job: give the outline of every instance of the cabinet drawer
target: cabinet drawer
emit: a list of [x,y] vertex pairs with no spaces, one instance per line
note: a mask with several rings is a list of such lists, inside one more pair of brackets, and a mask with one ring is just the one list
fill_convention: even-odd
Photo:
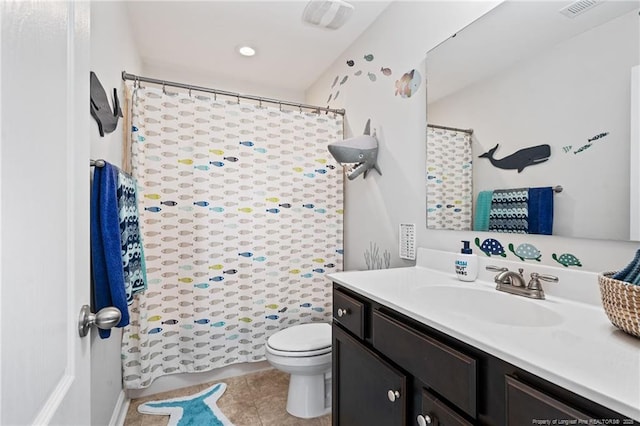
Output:
[[575,421],[580,420],[588,422],[589,416],[569,406],[549,395],[531,387],[528,385],[510,376],[506,376],[506,424],[511,426],[528,425],[534,424],[536,420],[543,421],[548,420],[560,424],[565,424],[561,422],[571,420],[575,423],[565,423],[568,424],[577,424]]
[[[421,415],[425,419],[424,424],[454,426],[472,426],[472,424],[456,413],[447,407],[444,403],[437,399],[434,395],[423,389],[422,396],[422,408]],[[422,424],[421,420],[418,418],[418,425]]]
[[396,320],[376,310],[373,314],[373,346],[434,391],[458,407],[464,412],[475,418],[476,414],[476,389],[477,385],[476,360],[452,348],[410,328]]
[[333,297],[333,319],[359,338],[364,340],[365,336],[364,327],[365,322],[364,318],[365,312],[365,307],[364,303],[357,300],[338,289],[334,288]]

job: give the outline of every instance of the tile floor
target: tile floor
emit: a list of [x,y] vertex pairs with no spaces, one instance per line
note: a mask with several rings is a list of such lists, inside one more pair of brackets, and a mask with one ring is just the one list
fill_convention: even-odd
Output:
[[286,411],[286,404],[289,375],[276,370],[272,369],[242,376],[223,379],[219,381],[203,384],[132,400],[125,419],[124,426],[167,426],[169,416],[140,414],[137,410],[139,404],[153,400],[158,400],[194,394],[218,382],[223,382],[227,384],[227,390],[217,402],[218,406],[235,426],[331,426],[331,415],[310,419],[300,419],[290,415]]

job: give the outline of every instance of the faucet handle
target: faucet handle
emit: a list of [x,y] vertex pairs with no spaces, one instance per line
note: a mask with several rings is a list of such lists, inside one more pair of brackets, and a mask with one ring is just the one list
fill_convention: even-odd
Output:
[[533,271],[530,275],[531,279],[527,287],[532,290],[538,290],[542,291],[542,286],[540,280],[548,282],[552,282],[556,283],[559,282],[559,278],[556,276],[544,274],[539,274]]
[[487,265],[485,269],[489,271],[496,272],[504,272],[508,271],[508,268],[504,267],[500,267],[491,265]]

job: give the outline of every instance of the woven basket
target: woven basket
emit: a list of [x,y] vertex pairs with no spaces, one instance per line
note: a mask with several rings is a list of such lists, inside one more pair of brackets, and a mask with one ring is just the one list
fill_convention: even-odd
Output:
[[599,277],[599,282],[602,304],[607,315],[612,324],[627,333],[640,338],[640,285],[636,285],[621,281],[611,278],[616,272],[603,272]]

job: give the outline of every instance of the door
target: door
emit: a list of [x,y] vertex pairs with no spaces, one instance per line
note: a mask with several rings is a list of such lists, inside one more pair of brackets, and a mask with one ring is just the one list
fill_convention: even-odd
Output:
[[85,425],[90,424],[89,339],[78,337],[77,322],[81,305],[89,303],[89,91],[89,2],[4,1],[0,3],[0,280],[0,425],[44,424]]
[[349,335],[334,323],[333,328],[333,345],[332,349],[333,363],[332,383],[333,411],[332,419],[335,426],[368,426],[372,425],[399,426],[406,424],[406,418],[408,399],[407,395],[406,376],[387,363],[357,340]]

